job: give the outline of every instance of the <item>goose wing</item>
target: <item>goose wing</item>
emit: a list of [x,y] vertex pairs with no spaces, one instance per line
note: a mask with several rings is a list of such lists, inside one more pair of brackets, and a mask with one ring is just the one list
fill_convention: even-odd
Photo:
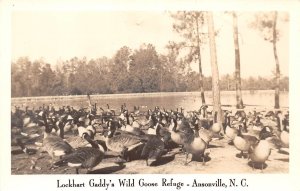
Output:
[[77,167],[90,168],[96,166],[103,159],[104,155],[104,153],[98,149],[90,147],[83,147],[77,149],[73,152],[63,157],[64,158],[60,160],[55,163],[54,164],[54,165],[59,166],[67,165],[73,167]]
[[272,136],[274,137],[270,137],[265,140],[268,141],[271,149],[280,149],[282,147],[282,143],[280,139],[278,137]]
[[69,144],[59,137],[57,136],[49,136],[43,140],[43,146],[44,150],[45,150],[49,153],[54,153],[54,155],[59,156],[67,154],[71,152],[72,152],[73,148]]
[[107,147],[111,150],[117,152],[121,152],[124,148],[128,148],[128,150],[131,150],[147,141],[148,140],[141,137],[128,133],[123,133],[121,134],[120,134],[111,138],[107,141]]
[[248,134],[243,134],[242,137],[244,139],[251,145],[256,145],[258,143],[259,139],[255,136]]
[[68,138],[68,142],[72,148],[76,148],[83,147],[87,146],[89,143],[84,139],[78,136],[74,136],[76,137],[72,137]]
[[164,143],[158,136],[154,135],[153,136],[149,136],[149,139],[143,148],[141,156],[143,157],[156,159],[162,155],[164,150]]

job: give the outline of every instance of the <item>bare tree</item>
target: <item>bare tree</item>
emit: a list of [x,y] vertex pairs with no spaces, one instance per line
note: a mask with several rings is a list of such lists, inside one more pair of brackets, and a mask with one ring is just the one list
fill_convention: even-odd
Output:
[[205,100],[203,84],[203,78],[201,58],[201,45],[207,37],[207,34],[201,33],[200,29],[204,24],[204,12],[192,11],[179,11],[174,14],[170,14],[174,20],[174,22],[173,27],[175,31],[185,38],[186,42],[179,44],[183,48],[187,48],[189,49],[189,53],[186,60],[190,63],[190,62],[194,61],[198,62],[199,68],[199,79],[202,104],[205,104]]
[[233,20],[233,34],[235,50],[235,75],[236,93],[236,99],[237,103],[236,105],[237,109],[242,109],[243,107],[242,95],[241,88],[241,83],[240,66],[240,51],[239,47],[238,30],[238,24],[237,17],[235,12],[232,12]]
[[[212,73],[212,82],[213,102],[213,109],[216,114],[217,111],[217,123],[222,124],[222,117],[220,97],[219,78],[219,74],[217,62],[216,46],[215,39],[215,32],[213,18],[213,14],[212,12],[208,12],[207,14],[208,30],[209,36],[210,54]],[[222,128],[219,129],[224,133]]]
[[276,11],[272,14],[274,14],[273,19],[273,49],[276,65],[276,79],[275,96],[275,107],[277,110],[280,106],[279,105],[279,93],[280,77],[280,70],[278,57],[277,53],[277,49],[276,45],[277,39],[276,29],[277,19],[277,11]]
[[[277,110],[280,106],[279,103],[279,99],[280,91],[279,93],[280,79],[280,70],[279,61],[277,53],[277,42],[279,39],[279,32],[277,29],[277,20],[278,15],[277,11],[273,11],[275,12],[267,12],[259,13],[255,15],[255,20],[251,23],[251,27],[252,27],[260,31],[264,39],[264,40],[268,41],[273,44],[273,50],[275,61],[276,66],[275,77],[276,84],[275,89],[275,107]],[[289,20],[286,18],[284,18],[284,22],[285,21]]]

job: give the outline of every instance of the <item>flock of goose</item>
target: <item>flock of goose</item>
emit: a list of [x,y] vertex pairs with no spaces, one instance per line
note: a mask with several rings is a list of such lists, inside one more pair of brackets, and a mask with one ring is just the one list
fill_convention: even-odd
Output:
[[[107,110],[92,104],[89,96],[89,108],[75,109],[70,106],[65,106],[55,109],[52,105],[42,106],[38,109],[22,109],[16,106],[11,114],[11,145],[19,146],[25,154],[41,156],[41,152],[47,152],[51,158],[51,168],[59,168],[64,165],[75,168],[77,174],[81,168],[90,171],[104,159],[107,152],[114,152],[119,156],[116,163],[120,164],[137,159],[144,159],[147,166],[160,159],[173,149],[179,147],[181,152],[186,154],[184,165],[188,164],[190,160],[200,159],[204,165],[206,156],[210,155],[209,149],[210,143],[224,138],[229,140],[228,144],[233,146],[241,153],[235,156],[251,160],[253,165],[261,165],[261,169],[271,153],[272,148],[279,150],[289,147],[289,111],[266,111],[260,112],[256,111],[248,112],[241,110],[232,111],[224,110],[222,124],[218,123],[216,119],[217,113],[209,110],[207,105],[202,105],[198,111],[191,111],[187,112],[182,109],[168,110],[157,107],[141,112],[137,106],[130,112],[124,103],[118,111],[110,109],[107,103]],[[38,153],[26,146],[33,143],[38,146]],[[39,131],[25,133],[24,129],[29,129],[37,126]],[[33,163],[32,168],[35,168],[39,157]]]

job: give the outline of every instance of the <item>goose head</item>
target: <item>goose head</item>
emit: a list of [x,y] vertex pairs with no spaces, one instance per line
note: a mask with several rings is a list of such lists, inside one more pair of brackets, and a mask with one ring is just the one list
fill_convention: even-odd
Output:
[[172,118],[171,121],[169,128],[169,132],[170,131],[176,132],[177,131],[176,127],[177,129],[177,120],[174,118]]
[[214,122],[211,128],[211,130],[215,133],[219,133],[221,131],[222,127],[221,126],[223,125],[218,122],[217,121],[217,117],[218,113],[219,112],[215,111],[214,118]]
[[242,130],[243,128],[241,124],[237,125],[237,136],[242,137],[243,137]]
[[226,128],[229,124],[230,126],[230,118],[231,116],[229,111],[225,111],[224,114],[224,125]]
[[206,118],[207,116],[207,112],[208,106],[205,104],[201,106],[199,110],[200,115],[202,118]]
[[74,120],[72,116],[70,115],[68,115],[66,119],[66,123],[69,124],[71,124],[73,121]]
[[94,141],[91,136],[87,133],[83,133],[82,138],[86,140],[92,147],[98,149],[104,153],[105,151],[104,147],[100,144],[97,143],[99,142]]
[[113,137],[114,133],[115,132],[111,130],[107,130],[109,131],[104,132],[104,136],[106,140]]
[[264,126],[259,135],[259,139],[262,140],[264,140],[268,138],[268,137],[272,137],[273,135],[273,133],[270,127],[266,126]]

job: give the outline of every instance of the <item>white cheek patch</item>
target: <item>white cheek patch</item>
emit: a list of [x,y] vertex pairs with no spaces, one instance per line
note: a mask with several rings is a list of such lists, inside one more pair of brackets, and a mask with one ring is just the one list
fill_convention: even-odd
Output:
[[91,147],[93,146],[89,143],[84,146],[86,147]]
[[39,147],[42,147],[43,145],[43,143],[37,142],[35,142],[35,145]]
[[102,146],[98,144],[99,150],[103,152],[105,152],[104,148]]
[[148,134],[152,135],[156,135],[156,130],[151,128],[148,129]]
[[33,134],[29,137],[34,138],[41,136],[38,134]]
[[21,136],[22,135],[27,137],[29,135],[27,133],[21,132]]
[[95,128],[93,128],[93,126],[90,125],[85,129],[90,130],[93,134],[97,133],[95,132]]
[[129,147],[128,146],[128,151],[130,151],[139,146],[140,145],[144,144],[140,142],[141,143],[138,143]]
[[78,128],[78,133],[81,138],[85,132],[86,133],[87,132],[85,128],[81,126],[79,127]]
[[66,154],[65,151],[61,150],[56,150],[53,152],[55,156],[62,156]]
[[253,131],[254,130],[260,131],[261,129],[261,127],[257,126],[254,125],[253,127]]
[[27,153],[27,150],[29,149],[26,148],[22,150],[24,151],[22,152]]
[[71,167],[81,167],[82,164],[80,163],[74,163],[68,162],[68,166]]
[[172,130],[175,124],[173,123],[171,123],[169,127],[169,131],[173,131]]

